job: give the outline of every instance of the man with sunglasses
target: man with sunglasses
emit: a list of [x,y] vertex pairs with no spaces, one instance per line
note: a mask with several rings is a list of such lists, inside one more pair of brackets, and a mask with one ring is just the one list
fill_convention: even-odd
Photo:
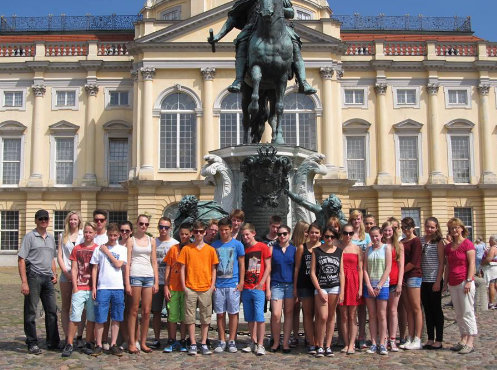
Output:
[[36,228],[26,234],[22,242],[18,255],[18,264],[21,281],[21,292],[24,296],[24,328],[29,354],[38,355],[42,353],[38,345],[35,320],[38,302],[41,298],[45,315],[46,339],[48,350],[58,350],[60,343],[57,320],[55,288],[57,281],[55,258],[58,256],[54,238],[52,234],[46,233],[49,225],[49,213],[42,209],[35,212],[35,220]]
[[94,239],[94,243],[100,246],[108,242],[107,229],[107,211],[101,209],[97,209],[93,211],[93,217],[94,221],[97,226],[96,235]]
[[170,218],[166,217],[160,217],[158,224],[159,237],[156,238],[156,251],[158,268],[159,286],[158,292],[153,295],[151,310],[153,314],[153,327],[155,338],[150,347],[157,349],[161,347],[160,339],[161,321],[161,316],[164,305],[164,280],[166,265],[164,258],[172,246],[179,243],[177,240],[171,237],[171,227],[172,223]]

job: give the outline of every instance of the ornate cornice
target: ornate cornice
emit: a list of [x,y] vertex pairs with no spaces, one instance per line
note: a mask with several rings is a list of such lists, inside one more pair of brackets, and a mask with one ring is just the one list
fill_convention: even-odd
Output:
[[478,86],[478,90],[480,94],[480,95],[484,96],[488,96],[490,88],[490,84],[488,83],[480,83]]
[[438,84],[440,83],[429,83],[426,85],[426,89],[429,95],[435,95],[438,93],[440,85]]
[[376,82],[374,87],[376,94],[383,95],[387,94],[386,93],[387,87],[388,86],[387,83],[381,82]]
[[37,85],[33,85],[31,88],[36,97],[43,97],[46,91],[46,86],[44,85],[35,84]]
[[320,74],[322,79],[328,80],[332,79],[334,72],[335,72],[333,68],[328,66],[326,67],[321,67],[320,70]]
[[90,96],[97,96],[99,90],[99,86],[96,84],[87,84],[85,86],[84,85],[86,93]]
[[156,69],[153,67],[143,67],[139,69],[142,75],[142,77],[144,81],[148,81],[153,80],[153,78],[155,74]]
[[215,68],[211,67],[204,67],[200,69],[201,72],[204,80],[208,81],[209,80],[213,80],[215,76],[216,70]]

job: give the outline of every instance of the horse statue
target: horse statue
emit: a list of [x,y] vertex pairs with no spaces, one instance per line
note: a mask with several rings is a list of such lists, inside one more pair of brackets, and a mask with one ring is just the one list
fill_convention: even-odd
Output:
[[233,174],[230,168],[222,158],[213,154],[204,155],[204,159],[207,163],[201,168],[201,175],[205,177],[205,182],[210,185],[214,185],[215,187],[214,201],[221,205],[222,208],[228,213],[232,211],[234,202],[233,181]]
[[267,120],[272,130],[272,144],[284,144],[281,127],[281,122],[284,110],[284,98],[288,79],[292,77],[293,47],[292,39],[287,31],[287,25],[284,13],[284,5],[282,0],[259,0],[259,15],[249,42],[248,53],[248,69],[246,78],[242,86],[242,103],[244,134],[246,139],[250,128],[252,143],[259,143]]

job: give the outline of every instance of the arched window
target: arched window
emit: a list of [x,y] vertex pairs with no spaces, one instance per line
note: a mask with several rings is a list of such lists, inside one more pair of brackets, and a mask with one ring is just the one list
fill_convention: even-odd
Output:
[[311,98],[303,94],[295,93],[290,93],[285,96],[284,103],[285,112],[282,121],[282,133],[286,144],[299,146],[308,149],[313,150],[317,150],[316,141],[316,124],[315,105]]
[[224,97],[221,103],[220,124],[220,148],[238,145],[244,143],[243,136],[242,114],[241,105],[241,94],[230,93]]
[[160,168],[173,169],[188,169],[196,167],[196,125],[195,104],[194,100],[188,95],[183,93],[172,93],[164,98],[161,105],[160,134]]

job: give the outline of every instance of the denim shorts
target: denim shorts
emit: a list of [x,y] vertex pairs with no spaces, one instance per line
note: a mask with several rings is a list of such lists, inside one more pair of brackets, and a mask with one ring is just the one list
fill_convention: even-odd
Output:
[[77,292],[72,294],[71,303],[71,312],[69,318],[71,322],[80,323],[82,315],[84,309],[86,309],[86,318],[88,321],[95,322],[95,313],[94,302],[92,298],[92,292],[88,290],[80,290]]
[[390,285],[389,288],[389,293],[392,294],[394,293],[397,287],[397,284],[393,285]]
[[216,288],[213,295],[213,309],[216,314],[220,314],[226,312],[229,314],[237,314],[240,309],[240,292],[234,287],[229,287],[225,288]]
[[242,298],[244,313],[244,318],[246,322],[265,322],[264,313],[265,295],[265,291],[256,289],[244,289],[242,293]]
[[124,289],[98,289],[95,302],[95,323],[104,323],[107,321],[109,309],[109,304],[111,309],[111,313],[110,315],[112,320],[118,322],[123,321],[124,309]]
[[136,287],[145,287],[143,288],[153,287],[154,283],[154,277],[142,277],[130,276],[130,285]]
[[368,290],[366,286],[364,286],[363,292],[363,296],[366,298],[371,298],[381,300],[388,300],[389,298],[389,287],[382,287],[377,297],[371,296],[369,295]]
[[312,297],[314,296],[314,289],[312,288],[297,288],[297,295],[299,299],[313,298]]
[[287,283],[273,282],[275,283],[271,283],[271,300],[278,300],[290,298],[294,298],[293,291],[293,287],[294,287],[293,283]]
[[[327,288],[321,288],[320,290],[326,293],[327,294],[334,294],[336,295],[340,293],[340,286],[335,286],[337,287]],[[314,290],[314,295],[318,295],[319,294],[318,290]]]
[[406,284],[408,288],[420,288],[422,283],[422,278],[420,277],[412,277],[407,279]]

